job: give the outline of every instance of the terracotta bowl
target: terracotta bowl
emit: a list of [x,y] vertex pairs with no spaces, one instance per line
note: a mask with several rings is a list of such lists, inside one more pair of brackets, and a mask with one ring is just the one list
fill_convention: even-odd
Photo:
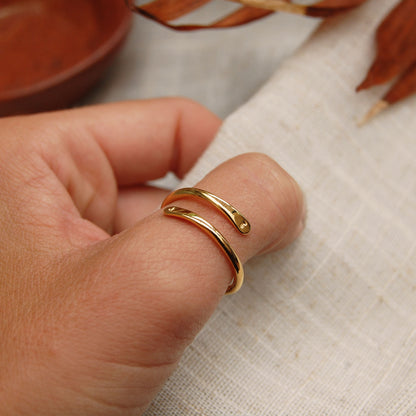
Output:
[[43,111],[67,107],[80,98],[100,77],[115,56],[127,34],[131,23],[131,13],[122,0],[0,0],[0,116]]

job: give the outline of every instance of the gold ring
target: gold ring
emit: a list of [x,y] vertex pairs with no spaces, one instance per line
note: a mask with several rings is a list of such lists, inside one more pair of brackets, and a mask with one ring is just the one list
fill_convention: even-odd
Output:
[[199,197],[209,202],[224,214],[241,234],[249,234],[251,227],[249,221],[233,206],[210,192],[196,188],[182,188],[173,192],[166,197],[161,206],[162,208],[175,201],[184,197]]
[[186,209],[174,206],[164,208],[164,215],[173,216],[190,222],[196,225],[211,237],[215,241],[219,244],[221,248],[228,258],[235,270],[236,275],[232,282],[228,287],[225,294],[231,294],[236,292],[241,288],[244,278],[244,273],[242,264],[239,258],[226,239],[216,228],[207,221],[195,213]]

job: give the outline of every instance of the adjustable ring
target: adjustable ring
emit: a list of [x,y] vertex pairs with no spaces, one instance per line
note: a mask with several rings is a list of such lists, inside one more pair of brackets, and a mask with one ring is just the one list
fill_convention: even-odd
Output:
[[207,221],[195,213],[186,209],[174,206],[164,208],[164,214],[168,216],[173,216],[190,222],[196,225],[212,238],[213,240],[217,242],[223,251],[227,256],[235,271],[236,275],[232,282],[228,287],[225,294],[231,294],[236,292],[241,288],[244,278],[244,273],[242,264],[239,258],[226,239],[216,228]]
[[161,206],[161,208],[175,201],[184,197],[199,197],[209,202],[224,214],[241,234],[249,234],[251,227],[249,221],[234,207],[230,204],[217,196],[207,191],[196,188],[182,188],[173,192],[166,197]]
[[[241,288],[244,277],[244,273],[242,264],[237,255],[226,239],[214,226],[194,212],[179,207],[173,206],[164,209],[164,214],[177,217],[188,221],[196,225],[205,232],[215,241],[219,244],[221,248],[228,258],[235,270],[236,276],[227,289],[226,294],[236,293]],[[225,215],[228,219],[241,234],[245,235],[249,233],[251,228],[249,221],[232,205],[215,195],[207,191],[197,188],[182,188],[173,192],[166,197],[161,206],[162,208],[174,201],[187,197],[196,197],[204,199]]]

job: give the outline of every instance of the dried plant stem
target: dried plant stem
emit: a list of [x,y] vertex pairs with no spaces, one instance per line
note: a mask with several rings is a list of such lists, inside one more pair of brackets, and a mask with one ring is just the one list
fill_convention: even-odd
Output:
[[363,118],[363,119],[358,122],[358,126],[361,127],[378,114],[389,106],[388,102],[384,100],[380,100],[371,108]]
[[232,1],[246,6],[260,8],[273,11],[286,12],[303,15],[305,15],[307,11],[307,7],[303,5],[295,4],[291,4],[284,0],[227,0]]

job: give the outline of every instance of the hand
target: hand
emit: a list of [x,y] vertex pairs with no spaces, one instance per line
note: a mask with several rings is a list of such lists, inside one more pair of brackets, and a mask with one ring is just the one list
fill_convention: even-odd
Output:
[[[158,208],[167,191],[145,185],[147,181],[164,176],[169,170],[181,177],[189,170],[214,136],[221,123],[216,117],[195,103],[181,99],[163,99],[138,102],[120,103],[39,115],[0,119],[0,400],[3,415],[128,415],[143,412],[174,368],[184,350],[205,323],[222,297],[233,274],[227,258],[208,236],[192,224],[164,216]],[[303,229],[303,196],[293,179],[272,160],[261,154],[246,154],[230,160],[209,173],[197,186],[210,191],[230,202],[245,214],[252,224],[252,233],[241,237],[225,219],[208,205],[195,200],[179,200],[177,205],[196,211],[222,231],[243,262],[257,254],[281,248],[293,240]]]

